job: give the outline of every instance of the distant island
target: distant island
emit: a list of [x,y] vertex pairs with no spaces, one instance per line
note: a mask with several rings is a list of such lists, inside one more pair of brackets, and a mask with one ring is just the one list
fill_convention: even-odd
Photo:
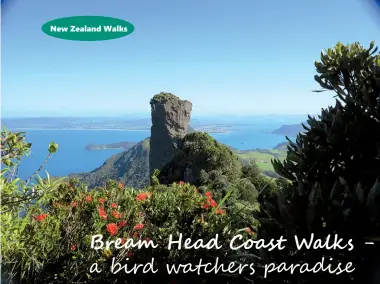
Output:
[[290,125],[284,125],[277,129],[271,132],[271,134],[276,134],[286,136],[290,136],[294,137],[297,136],[298,133],[306,131],[305,130],[301,124],[294,124]]
[[206,125],[198,128],[194,128],[195,131],[210,133],[229,133],[230,131],[224,128],[220,128],[215,126],[210,126]]
[[85,147],[85,150],[92,151],[102,150],[113,149],[122,149],[127,150],[131,148],[137,144],[137,142],[123,141],[121,142],[114,143],[108,144],[90,144]]

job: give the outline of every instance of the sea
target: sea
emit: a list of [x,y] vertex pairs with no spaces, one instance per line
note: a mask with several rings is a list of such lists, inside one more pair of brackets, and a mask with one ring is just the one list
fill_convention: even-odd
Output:
[[[68,174],[90,172],[103,164],[107,159],[124,150],[112,149],[94,151],[84,150],[88,144],[106,144],[124,141],[131,141],[138,142],[150,136],[150,131],[141,130],[137,131],[133,130],[73,130],[19,129],[12,129],[12,131],[22,131],[26,132],[26,140],[32,144],[30,155],[22,160],[18,172],[18,177],[25,180],[35,172],[44,161],[48,154],[48,146],[50,142],[54,142],[58,144],[58,151],[50,157],[44,168],[40,175],[45,176],[44,171],[48,172],[50,176],[67,176]],[[272,148],[282,142],[286,141],[284,136],[269,133],[282,125],[270,125],[266,127],[261,125],[244,125],[234,127],[230,132],[224,133],[210,133],[217,141],[241,150],[262,148],[261,149]]]

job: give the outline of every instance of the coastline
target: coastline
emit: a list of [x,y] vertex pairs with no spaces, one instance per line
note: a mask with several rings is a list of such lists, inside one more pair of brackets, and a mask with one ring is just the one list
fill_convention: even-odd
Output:
[[53,131],[72,130],[81,131],[79,130],[84,130],[103,131],[142,131],[151,131],[148,129],[145,130],[141,129],[136,129],[138,130],[130,129],[105,129],[81,128],[61,128],[63,129],[57,128],[18,128],[12,128],[15,130],[32,130],[45,131],[49,131],[49,130]]
[[[101,128],[97,129],[91,128],[13,128],[13,130],[17,130],[24,131],[28,130],[47,131],[54,131],[73,130],[79,131],[83,130],[100,131],[142,131],[140,132],[149,131],[150,133],[150,129],[113,129]],[[212,134],[227,134],[231,133],[230,131],[220,132],[206,131],[202,131],[196,130],[196,131],[209,133]]]
[[86,149],[86,147],[83,149],[86,151],[96,151],[111,150],[128,150],[131,148],[110,148],[94,149]]

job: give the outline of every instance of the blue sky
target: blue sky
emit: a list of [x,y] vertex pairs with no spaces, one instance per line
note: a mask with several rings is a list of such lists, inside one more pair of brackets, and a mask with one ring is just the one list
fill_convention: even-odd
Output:
[[[118,115],[150,111],[149,100],[153,95],[162,91],[171,92],[182,98],[193,102],[193,114],[239,114],[246,115],[318,113],[321,108],[333,103],[332,94],[310,92],[318,87],[313,78],[315,71],[313,63],[319,57],[321,50],[332,46],[338,41],[349,43],[356,41],[368,46],[371,40],[376,40],[380,45],[380,25],[370,7],[365,5],[365,0],[320,0],[316,1],[294,0],[290,1],[276,0],[193,0],[189,1],[167,0],[141,0],[137,1],[117,0],[67,0],[63,1],[41,0],[15,0],[3,8],[2,52],[2,116],[41,116],[50,115],[91,116]],[[131,22],[135,27],[135,31],[127,37],[103,42],[79,42],[62,40],[47,36],[41,30],[42,24],[57,18],[78,15],[95,15],[116,17]]]

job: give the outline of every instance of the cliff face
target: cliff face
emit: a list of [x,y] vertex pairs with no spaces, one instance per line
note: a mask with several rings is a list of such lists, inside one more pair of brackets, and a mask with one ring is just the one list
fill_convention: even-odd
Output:
[[161,93],[154,96],[150,102],[151,106],[152,125],[151,129],[150,148],[149,162],[150,170],[150,176],[152,175],[155,169],[161,170],[163,166],[172,160],[172,159],[178,151],[180,141],[188,132],[188,125],[192,108],[192,104],[190,101],[182,100],[170,93]]

